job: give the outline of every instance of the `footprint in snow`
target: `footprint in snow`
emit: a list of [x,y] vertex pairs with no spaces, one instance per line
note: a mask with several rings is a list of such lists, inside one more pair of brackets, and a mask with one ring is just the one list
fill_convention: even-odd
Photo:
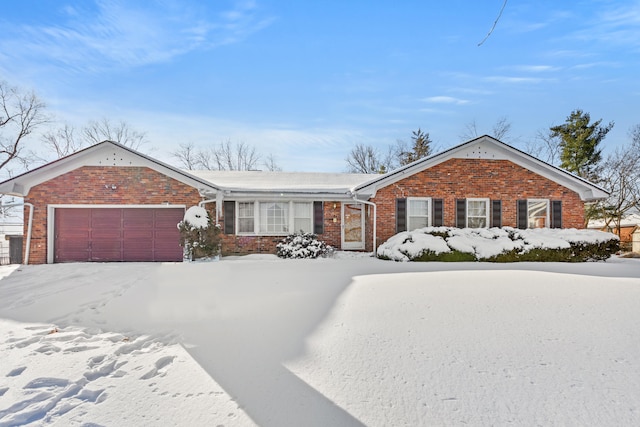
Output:
[[145,380],[150,379],[159,375],[163,376],[166,372],[166,367],[172,363],[176,356],[165,356],[158,359],[155,363],[155,367],[142,376],[140,379]]
[[13,377],[17,376],[21,374],[26,370],[26,366],[22,366],[24,367],[19,367],[14,369],[7,374],[6,377]]

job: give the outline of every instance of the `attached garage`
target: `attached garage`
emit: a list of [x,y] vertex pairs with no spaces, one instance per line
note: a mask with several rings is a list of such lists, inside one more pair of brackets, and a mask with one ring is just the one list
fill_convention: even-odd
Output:
[[136,261],[182,261],[182,249],[179,245],[179,233],[176,225],[184,217],[184,208],[74,208],[54,208],[54,262],[85,262],[90,261],[101,262]]
[[179,244],[179,233],[176,225],[184,217],[184,208],[122,208],[118,207],[102,208],[72,207],[74,208],[55,208],[53,212],[55,225],[54,236],[54,262],[85,262],[90,261],[101,262],[136,261],[182,261],[182,249]]
[[106,262],[129,261],[182,261],[182,248],[179,244],[180,234],[176,225],[184,216],[184,208],[152,208],[144,207],[128,208],[114,207],[108,208],[67,207],[63,208],[54,208],[54,262],[84,262],[89,261]]

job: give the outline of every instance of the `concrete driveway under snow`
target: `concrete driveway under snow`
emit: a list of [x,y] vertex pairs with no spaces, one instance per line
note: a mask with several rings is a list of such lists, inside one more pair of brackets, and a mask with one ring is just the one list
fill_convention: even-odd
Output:
[[[186,421],[207,424],[279,426],[310,425],[461,425],[512,424],[632,425],[640,423],[640,385],[635,380],[640,372],[640,261],[615,259],[604,263],[569,264],[399,263],[339,254],[339,259],[293,260],[249,257],[210,263],[172,264],[70,264],[21,267],[0,281],[0,318],[18,321],[9,327],[22,341],[3,340],[0,372],[0,423],[23,419],[63,425],[71,422],[107,425],[117,421],[108,404],[122,394],[148,402],[148,407],[121,406],[134,424],[145,420]],[[69,338],[64,349],[44,356],[36,350],[52,343],[56,331],[70,336],[77,330],[94,339],[91,358],[72,359],[70,349],[83,346],[80,338]],[[59,369],[61,378],[29,373],[29,356],[52,366],[83,362],[75,374],[72,368]],[[186,372],[201,372],[199,399],[187,398],[183,391],[188,385]],[[147,344],[128,352],[120,350],[125,344],[110,339],[115,333],[135,343],[142,336]],[[44,404],[28,400],[34,384],[50,390]],[[105,356],[93,371],[84,365],[100,355]],[[107,359],[114,363],[99,376],[93,374]],[[156,358],[144,359],[145,350],[157,352]]]

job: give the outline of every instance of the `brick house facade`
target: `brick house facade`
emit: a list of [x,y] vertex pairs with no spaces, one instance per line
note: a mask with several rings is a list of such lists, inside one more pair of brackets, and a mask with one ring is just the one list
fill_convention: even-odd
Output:
[[[23,197],[25,202],[25,255],[32,264],[71,261],[165,260],[167,247],[174,251],[168,260],[180,261],[180,252],[176,252],[175,224],[186,208],[199,204],[205,207],[223,230],[222,254],[274,253],[276,245],[283,236],[298,230],[313,232],[336,249],[370,251],[399,231],[426,226],[488,227],[495,226],[584,228],[584,203],[607,197],[606,191],[584,180],[545,163],[488,136],[483,136],[383,175],[256,172],[183,171],[116,143],[106,141],[1,183],[0,193]],[[74,224],[75,217],[82,217],[88,225]]]
[[562,228],[584,228],[584,205],[578,194],[553,181],[506,160],[462,159],[452,159],[415,174],[379,190],[372,200],[377,206],[377,219],[378,225],[377,246],[398,232],[396,226],[396,200],[411,197],[428,197],[443,200],[443,226],[456,227],[456,200],[471,198],[483,198],[502,201],[501,226],[517,227],[517,201],[525,199],[545,199],[562,201]]

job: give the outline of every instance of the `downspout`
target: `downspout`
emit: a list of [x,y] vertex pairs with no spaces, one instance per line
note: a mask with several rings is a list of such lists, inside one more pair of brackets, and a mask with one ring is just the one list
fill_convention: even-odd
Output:
[[373,206],[373,243],[372,247],[374,255],[375,257],[377,248],[376,249],[377,235],[377,207],[375,203],[369,201],[361,200],[357,199],[357,195],[353,193],[353,200],[358,203],[362,203],[366,205]]
[[[216,202],[216,219],[215,224],[219,226],[219,217],[222,212],[223,196],[223,190],[219,188],[216,192],[216,198],[214,199],[209,199],[203,200],[198,203],[198,206],[202,207],[206,204],[209,203]],[[201,193],[203,196],[205,195]]]
[[24,204],[25,206],[29,206],[29,217],[28,224],[27,239],[25,252],[25,256],[24,265],[28,265],[29,261],[30,249],[31,238],[32,232],[32,225],[34,209],[34,205],[30,203],[26,202]]
[[2,205],[2,207],[6,207],[29,206],[29,216],[28,223],[27,238],[25,250],[25,256],[23,262],[24,265],[28,265],[30,252],[30,247],[32,231],[32,227],[34,207],[33,203],[26,202],[21,203],[5,205]]
[[[199,208],[200,207],[203,207],[205,204],[214,202],[218,201],[215,199],[206,199],[208,200],[203,200],[198,203]],[[219,219],[218,212],[218,208],[216,205],[216,217],[215,224],[218,225]]]

